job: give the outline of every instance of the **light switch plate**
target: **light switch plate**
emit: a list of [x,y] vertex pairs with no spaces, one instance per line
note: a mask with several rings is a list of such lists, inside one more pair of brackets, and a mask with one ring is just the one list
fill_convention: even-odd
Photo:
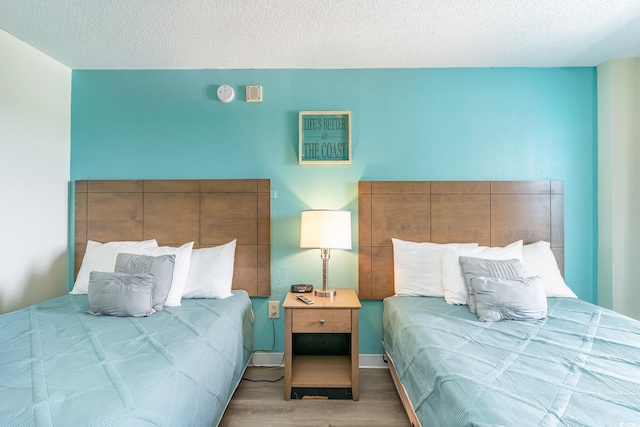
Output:
[[268,318],[280,318],[280,314],[279,301],[269,301],[268,303],[268,307],[269,311]]

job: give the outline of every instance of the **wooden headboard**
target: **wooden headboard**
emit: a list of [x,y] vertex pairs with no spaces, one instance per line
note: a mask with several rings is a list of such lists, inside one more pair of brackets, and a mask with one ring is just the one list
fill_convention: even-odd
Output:
[[178,246],[194,240],[194,248],[217,246],[237,238],[233,288],[245,290],[252,296],[267,296],[271,295],[270,276],[271,233],[270,228],[270,179],[239,179],[235,180],[115,180],[75,181],[75,275],[77,276],[86,248],[87,239],[102,242],[128,240],[143,240],[155,238],[160,246]]
[[542,240],[549,241],[562,273],[564,265],[564,187],[561,181],[360,181],[358,188],[358,255],[359,299],[381,299],[394,294],[392,237],[417,242],[452,243],[477,243],[484,246],[503,246],[521,239],[527,244]]

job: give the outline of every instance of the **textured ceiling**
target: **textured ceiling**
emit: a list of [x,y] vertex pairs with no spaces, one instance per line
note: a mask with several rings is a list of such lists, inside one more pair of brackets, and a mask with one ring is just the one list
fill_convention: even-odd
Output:
[[640,57],[640,0],[220,0],[0,0],[0,28],[73,69],[160,69],[375,68],[534,66],[594,66],[615,58]]

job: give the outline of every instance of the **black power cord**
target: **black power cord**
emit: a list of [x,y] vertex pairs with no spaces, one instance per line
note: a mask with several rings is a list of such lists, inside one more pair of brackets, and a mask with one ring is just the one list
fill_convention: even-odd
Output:
[[[272,345],[270,349],[260,349],[254,351],[259,352],[270,353],[274,351],[276,338],[275,329],[275,320],[276,319],[272,318],[272,335],[273,333]],[[281,362],[276,366],[262,366],[253,364],[253,355],[250,361],[249,366],[254,368],[263,369],[280,369],[284,362],[284,353]],[[242,379],[246,381],[253,382],[277,382],[283,379],[284,375],[279,378],[274,380],[269,380],[265,379],[263,380],[259,380],[248,378],[243,377]]]

